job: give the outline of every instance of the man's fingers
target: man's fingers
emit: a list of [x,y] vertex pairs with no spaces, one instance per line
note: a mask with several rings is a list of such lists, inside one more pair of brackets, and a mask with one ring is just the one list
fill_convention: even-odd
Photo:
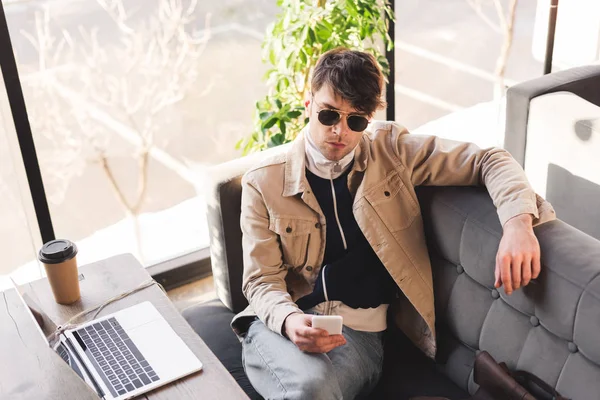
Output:
[[494,288],[498,288],[500,287],[502,283],[500,277],[500,271],[501,267],[499,259],[497,257],[496,261],[495,272],[494,270],[495,278]]
[[325,347],[333,344],[344,343],[345,343],[345,338],[341,335],[330,335],[332,336],[321,337],[317,338],[314,342],[316,346],[321,347]]
[[528,285],[530,283],[532,275],[532,263],[530,262],[528,263],[524,263],[522,269],[522,286],[524,287]]
[[510,272],[510,267],[511,259],[510,255],[505,254],[503,255],[498,255],[496,272],[497,276],[497,287],[504,285],[506,293],[508,293],[509,287],[512,293],[512,278]]
[[332,335],[327,338],[321,339],[318,340],[322,341],[318,346],[321,352],[326,353],[339,346],[346,344],[346,342],[345,338],[341,335]]
[[506,292],[507,294],[511,294],[513,290],[512,287],[511,264],[511,257],[508,255],[504,255],[506,256],[501,257],[501,267],[500,276]]
[[339,346],[346,344],[345,338],[341,335],[331,335],[333,336],[321,337],[314,339],[302,338],[298,338],[295,342],[296,346],[301,350],[306,352],[315,353],[326,353]]
[[533,256],[532,261],[532,279],[537,279],[540,273],[541,269],[540,253],[538,252]]
[[320,337],[328,336],[327,332],[324,330],[307,326],[301,328],[296,331],[297,335],[302,337],[305,338],[312,339]]
[[522,279],[522,286],[524,287],[528,285],[530,283],[531,279],[533,266],[532,267],[533,261],[533,259],[525,259],[528,260],[524,262],[522,266],[522,272],[521,270]]
[[516,290],[521,287],[522,273],[522,268],[528,268],[524,265],[528,262],[526,258],[515,257],[511,263],[512,282],[513,284],[512,290]]
[[335,343],[330,345],[322,348],[320,349],[322,353],[327,353],[336,348],[346,343],[337,343],[337,342]]

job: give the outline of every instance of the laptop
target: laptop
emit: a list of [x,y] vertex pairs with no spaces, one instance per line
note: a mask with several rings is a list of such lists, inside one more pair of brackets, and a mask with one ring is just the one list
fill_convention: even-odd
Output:
[[82,324],[75,328],[66,330],[51,344],[44,330],[51,333],[55,330],[56,326],[33,300],[11,279],[20,298],[43,338],[59,355],[98,395],[102,399],[120,400],[129,399],[152,390],[202,369],[202,364],[151,303],[147,301],[106,316]]

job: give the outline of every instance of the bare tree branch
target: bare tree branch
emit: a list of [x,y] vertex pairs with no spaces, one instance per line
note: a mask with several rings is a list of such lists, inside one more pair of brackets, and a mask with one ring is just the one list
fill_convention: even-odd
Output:
[[491,29],[498,33],[502,33],[502,29],[488,17],[482,9],[481,0],[466,0],[467,3],[477,14]]
[[502,78],[500,84],[503,85],[503,79],[505,72],[507,61],[509,56],[513,41],[514,29],[514,23],[516,16],[516,8],[518,4],[518,0],[510,0],[508,15],[508,22],[507,20],[506,25],[505,35],[500,55],[497,61],[495,73],[497,76]]
[[128,16],[124,8],[122,0],[96,0],[97,2],[113,20],[121,31],[127,34],[135,33],[133,29],[126,24]]
[[518,0],[509,0],[508,12],[506,13],[502,0],[491,0],[496,13],[499,25],[492,22],[482,8],[483,0],[466,0],[469,6],[495,31],[503,36],[502,46],[499,55],[497,59],[494,73],[496,78],[494,89],[494,98],[499,98],[504,94],[505,90],[504,78],[514,36],[514,23],[516,15],[516,11]]
[[508,24],[507,21],[501,0],[493,0],[494,6],[496,10],[497,15],[500,22],[500,26],[503,32],[506,32]]

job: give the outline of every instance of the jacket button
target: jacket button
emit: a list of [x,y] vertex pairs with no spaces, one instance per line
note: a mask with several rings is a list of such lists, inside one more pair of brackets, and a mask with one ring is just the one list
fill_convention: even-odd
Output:
[[307,266],[306,269],[307,271],[311,272],[313,269],[313,267],[311,266]]
[[318,222],[315,224],[315,228],[319,229],[321,226],[322,225]]
[[390,196],[390,192],[389,191],[385,191],[384,194],[387,198],[388,197]]
[[292,232],[292,228],[288,226],[286,229],[287,234],[288,233],[291,233]]

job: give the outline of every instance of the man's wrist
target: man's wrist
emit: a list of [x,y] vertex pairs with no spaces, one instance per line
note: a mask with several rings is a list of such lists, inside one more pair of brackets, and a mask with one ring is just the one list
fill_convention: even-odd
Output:
[[532,229],[534,216],[533,214],[526,213],[520,214],[513,217],[508,220],[504,225],[503,229],[517,228],[521,229],[526,228]]
[[296,314],[302,314],[299,312],[292,312],[285,317],[282,326],[281,333],[284,337],[289,339],[289,337],[287,331],[287,327],[286,323],[289,317]]

